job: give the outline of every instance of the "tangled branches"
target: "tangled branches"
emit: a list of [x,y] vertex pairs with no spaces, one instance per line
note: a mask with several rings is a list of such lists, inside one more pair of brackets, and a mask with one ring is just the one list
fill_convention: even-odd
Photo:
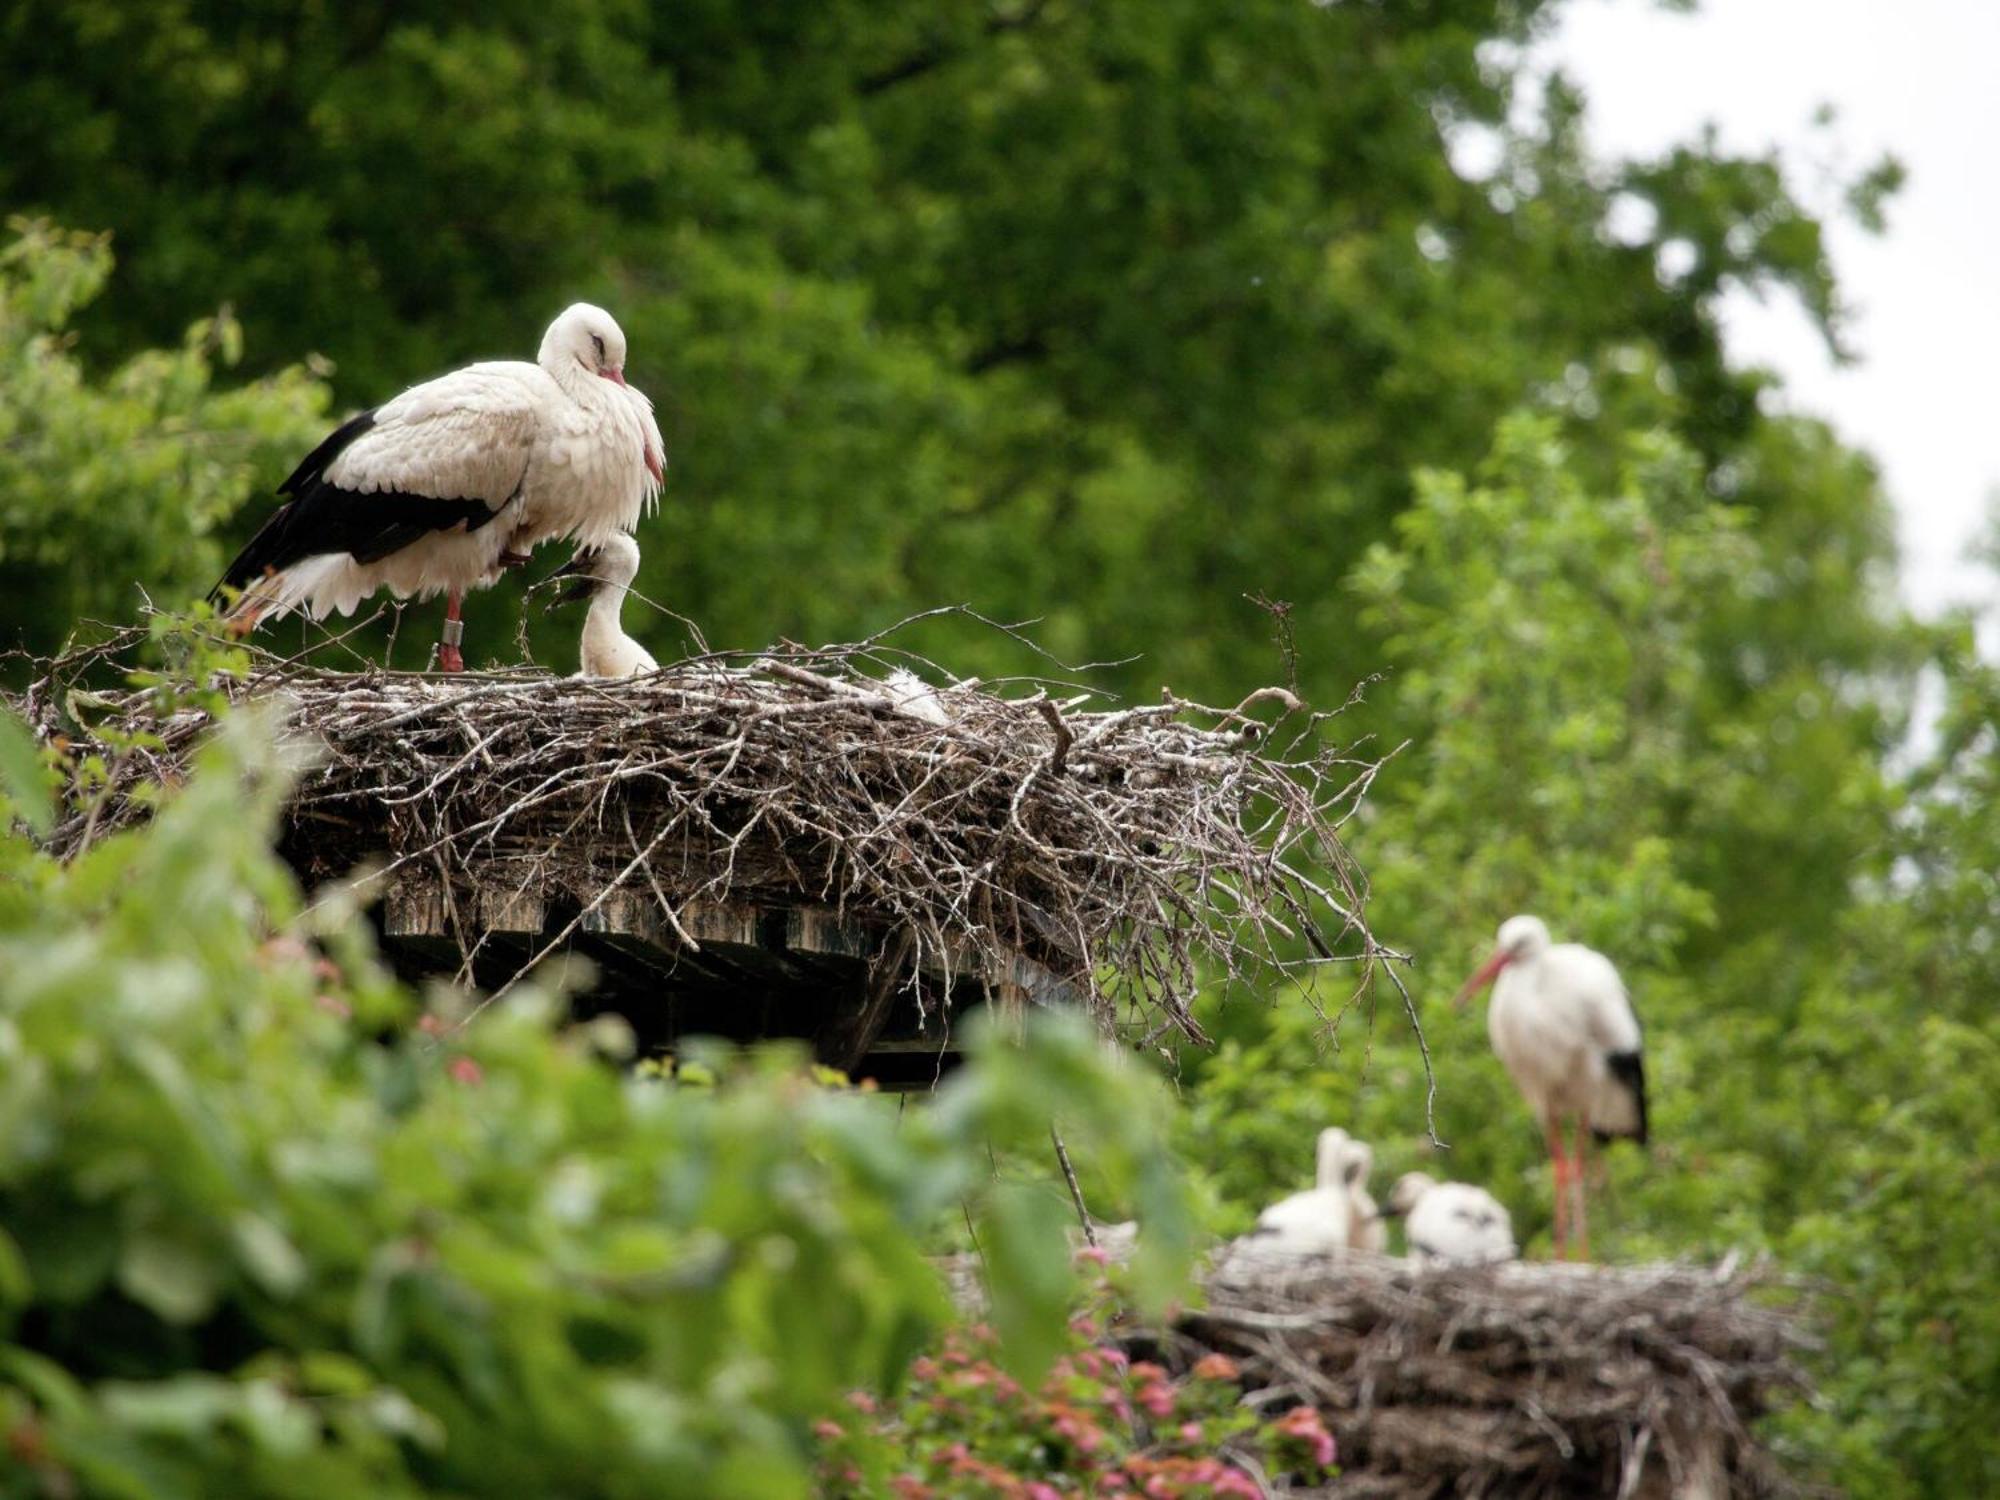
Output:
[[[1379,768],[1326,743],[1324,722],[1286,689],[1266,688],[1223,710],[1177,699],[1126,707],[1047,683],[1007,696],[964,682],[918,702],[878,678],[884,657],[876,644],[689,659],[617,684],[513,671],[442,678],[373,670],[332,672],[266,657],[226,694],[281,702],[285,725],[316,752],[291,801],[284,850],[308,881],[329,880],[371,861],[394,879],[431,882],[456,912],[497,895],[533,899],[584,923],[613,899],[645,902],[689,951],[700,946],[683,917],[691,908],[723,900],[831,908],[841,919],[903,938],[935,962],[1028,960],[1107,1025],[1126,1021],[1148,1036],[1202,1037],[1190,1007],[1202,981],[1289,978],[1311,996],[1319,970],[1337,964],[1364,985],[1392,958],[1367,931],[1362,881],[1338,834]],[[63,853],[142,811],[133,787],[179,776],[210,721],[186,708],[159,720],[148,693],[96,694],[79,710],[65,688],[80,672],[71,662],[46,669],[27,705],[44,734],[149,729],[145,747],[114,757],[108,792],[78,804],[53,839]]]
[[1316,1405],[1341,1442],[1341,1495],[1393,1497],[1452,1495],[1525,1497],[1774,1494],[1793,1489],[1748,1429],[1776,1400],[1805,1390],[1796,1357],[1805,1340],[1794,1317],[1755,1295],[1771,1279],[1767,1268],[1730,1258],[1715,1269],[1673,1264],[1621,1268],[1517,1264],[1485,1269],[1428,1271],[1388,1257],[1352,1256],[1337,1262],[1219,1274],[1208,1283],[1208,1306],[1184,1317],[1174,1338],[1184,1359],[1219,1350],[1237,1359],[1259,1403]]

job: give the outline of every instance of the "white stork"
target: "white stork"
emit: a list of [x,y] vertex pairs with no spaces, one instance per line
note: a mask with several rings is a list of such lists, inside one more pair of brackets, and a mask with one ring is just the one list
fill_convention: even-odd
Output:
[[1351,1248],[1356,1227],[1354,1188],[1365,1175],[1373,1156],[1341,1128],[1331,1127],[1321,1131],[1317,1139],[1315,1187],[1289,1196],[1265,1209],[1247,1239],[1256,1249],[1299,1255],[1315,1253],[1339,1254]]
[[579,677],[622,678],[656,670],[657,662],[641,644],[625,633],[621,621],[622,606],[641,559],[635,540],[621,532],[613,534],[595,549],[580,548],[572,561],[552,576],[574,576],[579,582],[563,597],[570,599],[589,596],[591,600],[581,633]]
[[[1572,1215],[1577,1254],[1589,1257],[1584,1179],[1586,1128],[1599,1142],[1627,1136],[1644,1145],[1648,1136],[1640,1027],[1616,968],[1604,955],[1578,944],[1552,944],[1548,927],[1536,916],[1518,915],[1501,924],[1495,951],[1460,991],[1455,1003],[1462,1009],[1477,991],[1497,979],[1487,1017],[1491,1045],[1542,1125],[1555,1176],[1555,1244],[1559,1258],[1570,1249]],[[1565,1152],[1561,1129],[1567,1122],[1575,1125],[1575,1154]]]
[[1423,1172],[1407,1172],[1391,1188],[1387,1213],[1404,1219],[1409,1255],[1420,1262],[1450,1265],[1486,1265],[1514,1259],[1517,1251],[1508,1210],[1486,1190],[1462,1183],[1440,1183]]
[[460,606],[465,591],[490,584],[540,542],[569,536],[589,548],[633,527],[660,488],[666,456],[649,400],[624,384],[626,341],[614,318],[601,309],[581,302],[565,310],[546,330],[536,363],[501,361],[476,364],[416,386],[343,424],[306,457],[278,491],[288,497],[228,568],[218,587],[242,591],[228,613],[243,629],[298,609],[315,618],[349,612],[384,586],[398,597],[448,596],[439,662],[446,671],[462,671]]

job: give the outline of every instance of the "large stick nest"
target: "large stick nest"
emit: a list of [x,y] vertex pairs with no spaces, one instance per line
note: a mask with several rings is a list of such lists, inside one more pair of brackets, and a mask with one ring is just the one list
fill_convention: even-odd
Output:
[[[1668,1262],[1624,1267],[1519,1262],[1480,1268],[1436,1268],[1381,1254],[1299,1255],[1237,1246],[1204,1276],[1201,1303],[1162,1329],[1132,1322],[1119,1337],[1132,1353],[1185,1369],[1210,1353],[1228,1354],[1238,1367],[1246,1404],[1272,1414],[1300,1404],[1316,1406],[1338,1443],[1339,1476],[1322,1493],[1338,1500],[1682,1500],[1797,1496],[1802,1491],[1753,1431],[1759,1418],[1810,1393],[1799,1359],[1810,1342],[1791,1304],[1800,1292],[1763,1262],[1731,1256],[1713,1268]],[[970,1253],[945,1258],[941,1267],[960,1307],[978,1314],[986,1305],[979,1259]],[[1130,1253],[1125,1226],[1097,1226],[1113,1260]]]
[[[1383,954],[1365,928],[1361,879],[1337,833],[1378,769],[1328,742],[1324,721],[1284,689],[1266,688],[1223,710],[1178,699],[1130,707],[1058,686],[1017,684],[1004,693],[959,684],[914,707],[884,686],[880,653],[859,647],[694,657],[626,682],[567,679],[529,671],[438,677],[373,669],[340,673],[262,657],[246,678],[222,684],[229,699],[269,701],[312,755],[290,803],[283,847],[308,880],[334,879],[369,863],[400,879],[435,880],[448,900],[505,891],[586,916],[616,893],[656,903],[670,929],[690,903],[721,900],[829,905],[845,919],[908,935],[921,957],[1030,959],[1107,1024],[1120,1019],[1201,1039],[1190,1008],[1202,980],[1291,976],[1307,993],[1324,965],[1367,977]],[[42,734],[92,742],[145,737],[109,752],[110,786],[76,799],[52,841],[65,854],[145,812],[133,789],[180,778],[211,724],[206,712],[162,705],[158,691],[76,692],[73,687],[107,658],[46,664],[24,705]]]
[[1354,1255],[1332,1263],[1234,1257],[1208,1281],[1208,1307],[1183,1318],[1174,1341],[1181,1358],[1216,1349],[1237,1358],[1258,1401],[1317,1405],[1341,1444],[1342,1477],[1332,1494],[1381,1500],[1427,1497],[1618,1497],[1788,1494],[1795,1490],[1749,1430],[1754,1419],[1805,1389],[1796,1357],[1805,1340],[1795,1318],[1757,1293],[1769,1270],[1731,1258],[1712,1270],[1678,1263],[1623,1267],[1513,1264],[1492,1268],[1429,1271],[1390,1257]]

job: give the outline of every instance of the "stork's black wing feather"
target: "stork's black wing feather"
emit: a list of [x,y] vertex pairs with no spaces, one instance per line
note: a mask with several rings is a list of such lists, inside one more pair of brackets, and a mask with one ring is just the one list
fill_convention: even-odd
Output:
[[[1636,1050],[1608,1054],[1607,1063],[1613,1078],[1627,1089],[1634,1101],[1637,1127],[1631,1132],[1617,1132],[1620,1136],[1627,1135],[1642,1147],[1648,1143],[1647,1099],[1642,1054]],[[1593,1129],[1593,1138],[1601,1144],[1615,1138],[1613,1134]]]
[[328,482],[324,473],[338,455],[376,424],[373,410],[363,412],[331,433],[303,460],[277,491],[292,497],[273,514],[228,567],[210,599],[216,598],[224,587],[242,589],[259,578],[315,556],[345,553],[364,563],[379,561],[427,534],[463,524],[468,532],[479,530],[497,514],[486,502],[474,499],[442,499],[396,491],[365,493],[343,489]]

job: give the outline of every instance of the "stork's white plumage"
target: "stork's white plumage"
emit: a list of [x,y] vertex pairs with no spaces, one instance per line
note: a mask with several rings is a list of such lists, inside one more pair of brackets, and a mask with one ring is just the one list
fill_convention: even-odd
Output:
[[950,714],[936,691],[914,672],[902,667],[893,667],[884,680],[885,691],[900,712],[938,726],[950,724]]
[[1357,1174],[1364,1177],[1373,1153],[1359,1158],[1346,1131],[1336,1127],[1322,1130],[1317,1140],[1315,1188],[1291,1195],[1266,1209],[1259,1217],[1249,1239],[1256,1248],[1288,1254],[1339,1254],[1350,1248],[1355,1226],[1353,1189]]
[[505,361],[476,364],[417,386],[342,425],[312,452],[278,490],[288,498],[226,571],[220,586],[242,591],[230,615],[246,628],[297,609],[316,617],[348,612],[383,587],[399,597],[449,596],[440,665],[458,671],[459,604],[465,591],[489,584],[540,542],[569,536],[590,547],[636,525],[664,472],[664,447],[648,400],[624,384],[625,338],[604,310],[580,302],[549,325],[535,363]]
[[640,552],[632,537],[615,532],[595,549],[583,548],[556,576],[575,576],[579,581],[579,591],[588,594],[590,603],[580,637],[580,677],[623,678],[655,670],[658,664],[645,647],[624,632],[621,617],[624,600],[640,564]]
[[[1643,1145],[1648,1140],[1641,1031],[1619,973],[1606,956],[1579,944],[1553,944],[1547,926],[1537,917],[1521,915],[1502,923],[1495,952],[1462,989],[1456,1001],[1462,1008],[1482,986],[1495,984],[1487,1020],[1493,1048],[1542,1125],[1555,1173],[1555,1246],[1560,1257],[1570,1249],[1572,1216],[1577,1253],[1589,1255],[1583,1175],[1587,1128],[1599,1141],[1628,1136]],[[1564,1149],[1563,1125],[1575,1125],[1575,1154]]]
[[1389,1197],[1389,1214],[1404,1218],[1409,1255],[1418,1262],[1448,1265],[1484,1265],[1510,1260],[1517,1254],[1510,1217],[1504,1205],[1483,1189],[1462,1183],[1440,1183],[1423,1172],[1410,1172],[1396,1180]]

